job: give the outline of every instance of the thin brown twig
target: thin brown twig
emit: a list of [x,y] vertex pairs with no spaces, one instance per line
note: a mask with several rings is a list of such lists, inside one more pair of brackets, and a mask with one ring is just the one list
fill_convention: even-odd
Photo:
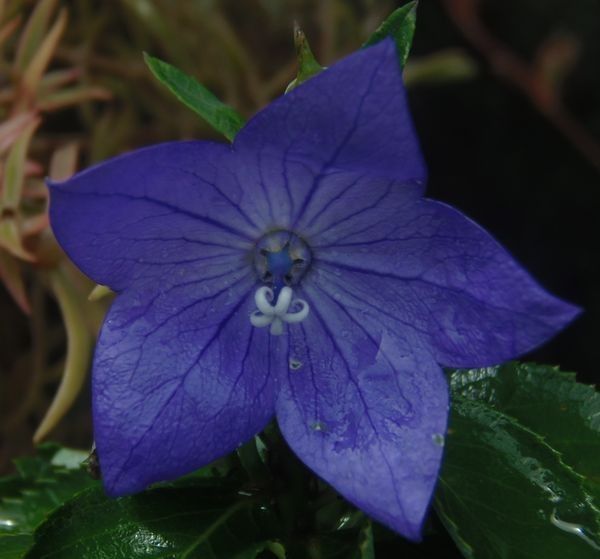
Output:
[[534,64],[530,64],[522,60],[505,45],[491,34],[482,21],[480,15],[480,0],[442,0],[450,17],[468,40],[487,60],[496,73],[510,82],[529,98],[533,104],[572,144],[590,163],[600,170],[600,144],[581,123],[577,121],[563,105],[558,88],[550,81],[543,76],[543,72]]

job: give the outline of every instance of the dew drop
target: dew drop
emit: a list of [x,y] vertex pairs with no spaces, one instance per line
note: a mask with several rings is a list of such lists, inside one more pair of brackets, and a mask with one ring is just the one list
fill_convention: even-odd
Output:
[[323,431],[326,429],[326,425],[322,422],[318,421],[312,424],[311,427],[314,431]]
[[352,518],[353,517],[349,514],[344,514],[339,520],[336,530],[340,530],[344,528],[351,522]]
[[432,439],[435,445],[442,447],[444,446],[445,442],[445,437],[441,434],[437,433],[432,435]]
[[596,550],[600,550],[600,546],[587,535],[583,526],[575,523],[572,523],[561,520],[556,516],[556,510],[554,510],[551,515],[550,520],[553,525],[565,532],[576,536],[580,538],[591,547]]
[[295,370],[297,370],[301,368],[302,366],[302,362],[296,359],[293,358],[289,360],[289,365],[290,369]]

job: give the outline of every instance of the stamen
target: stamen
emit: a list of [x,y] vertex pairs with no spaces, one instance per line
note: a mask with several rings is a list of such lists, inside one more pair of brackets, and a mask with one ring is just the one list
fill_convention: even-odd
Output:
[[[262,286],[255,292],[255,302],[258,310],[253,312],[250,316],[250,321],[253,326],[261,328],[270,325],[270,333],[273,335],[281,335],[283,332],[283,323],[299,323],[306,319],[309,313],[310,308],[307,302],[301,299],[292,299],[293,295],[293,290],[288,286],[281,288],[276,303],[272,304],[274,297],[274,293],[272,289],[266,286]],[[299,309],[292,312],[287,312],[291,309]]]

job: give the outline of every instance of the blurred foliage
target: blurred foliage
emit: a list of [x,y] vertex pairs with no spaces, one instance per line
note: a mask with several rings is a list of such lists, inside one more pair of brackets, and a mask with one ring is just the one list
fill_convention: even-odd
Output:
[[[85,378],[95,335],[102,316],[101,308],[86,303],[89,282],[65,259],[50,230],[47,213],[48,195],[42,177],[66,178],[76,170],[79,147],[75,138],[65,138],[48,132],[45,123],[52,115],[89,101],[110,99],[111,95],[107,89],[82,82],[80,70],[76,66],[55,64],[57,49],[67,27],[67,11],[54,0],[41,0],[34,8],[18,2],[0,2],[0,112],[2,119],[0,126],[0,278],[21,312],[28,316],[30,341],[21,354],[17,351],[2,360],[2,376],[0,441],[3,450],[31,438],[31,430],[25,426],[28,419],[40,424],[35,434],[36,441],[44,438],[73,403]],[[58,304],[64,326],[70,337],[63,368],[61,341],[53,332],[62,330],[61,322],[54,320],[52,328],[45,307],[48,295]],[[57,395],[49,409],[44,392],[48,385],[55,385],[57,379],[61,379]],[[3,311],[4,327],[11,327]]]

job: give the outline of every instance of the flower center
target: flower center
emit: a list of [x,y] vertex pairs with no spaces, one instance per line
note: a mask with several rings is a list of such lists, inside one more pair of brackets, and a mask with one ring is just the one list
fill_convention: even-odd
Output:
[[290,286],[297,285],[308,269],[311,259],[311,253],[306,243],[297,235],[289,231],[280,230],[268,233],[260,239],[255,248],[254,255],[254,262],[255,268],[261,280],[268,285],[260,287],[255,294],[255,302],[258,310],[253,312],[249,319],[252,325],[259,328],[269,326],[271,335],[281,335],[283,331],[283,323],[297,323],[302,321],[309,315],[309,306],[306,301],[299,299],[293,299],[293,291]]
[[255,268],[261,280],[274,288],[276,292],[284,286],[292,286],[297,284],[309,268],[311,260],[311,254],[307,244],[297,234],[284,230],[279,230],[268,233],[261,238],[256,245],[254,253],[254,262]]

